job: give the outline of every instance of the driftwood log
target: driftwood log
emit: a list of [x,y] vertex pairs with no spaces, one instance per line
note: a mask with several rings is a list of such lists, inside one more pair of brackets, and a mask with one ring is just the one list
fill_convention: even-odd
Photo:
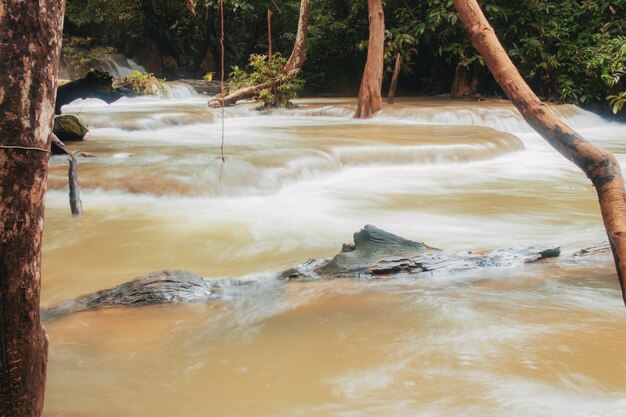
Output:
[[[403,274],[416,277],[424,273],[456,272],[485,267],[512,267],[559,256],[561,247],[552,245],[502,249],[481,253],[460,253],[452,254],[429,246],[421,242],[415,242],[387,232],[371,225],[367,225],[353,236],[354,242],[343,246],[341,252],[331,259],[310,260],[277,274],[276,279],[286,282],[345,278],[368,279],[381,279]],[[110,289],[95,292],[44,310],[44,317],[51,319],[75,312],[106,307],[203,301],[221,298],[221,288],[226,285],[246,285],[254,282],[237,279],[216,280],[203,278],[186,271],[163,270],[139,277]]]

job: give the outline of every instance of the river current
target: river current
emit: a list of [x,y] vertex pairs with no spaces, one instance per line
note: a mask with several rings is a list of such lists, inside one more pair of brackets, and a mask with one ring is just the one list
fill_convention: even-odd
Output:
[[[91,129],[85,141],[69,147],[94,156],[79,158],[79,178],[85,215],[72,219],[67,202],[66,157],[51,158],[44,236],[42,304],[47,305],[115,285],[159,269],[183,269],[210,278],[247,277],[257,283],[248,287],[225,286],[223,300],[185,305],[108,309],[79,313],[45,323],[50,340],[48,381],[44,417],[366,416],[558,416],[626,416],[626,315],[610,255],[576,258],[572,252],[606,240],[594,190],[585,176],[534,133],[508,101],[463,102],[436,98],[402,99],[368,121],[353,120],[355,99],[300,99],[296,108],[263,113],[244,106],[225,109],[224,164],[221,159],[221,111],[207,108],[207,98],[176,91],[173,99],[127,98],[108,106],[97,100],[78,100],[63,110],[79,116]],[[275,273],[306,260],[333,256],[365,223],[454,252],[551,243],[561,245],[563,254],[559,261],[513,268],[496,268],[375,281],[339,280],[280,284]],[[586,138],[615,153],[626,168],[626,127],[573,106],[552,106],[557,115]]]

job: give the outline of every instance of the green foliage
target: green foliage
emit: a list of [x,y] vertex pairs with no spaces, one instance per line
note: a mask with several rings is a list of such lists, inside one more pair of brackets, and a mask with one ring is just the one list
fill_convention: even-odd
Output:
[[[610,95],[617,95],[624,90],[622,77],[625,68],[626,50],[624,38],[626,26],[626,1],[578,0],[567,0],[556,2],[532,0],[522,2],[515,0],[485,0],[481,5],[500,40],[523,76],[543,99],[559,102],[586,103],[604,101]],[[473,62],[483,64],[469,41],[450,0],[397,0],[390,32],[394,35],[388,39],[389,46],[396,49],[401,48],[392,44],[395,39],[415,38],[415,49],[404,49],[409,54],[429,54],[430,67],[434,73],[452,73],[456,65],[468,66]],[[409,66],[415,61],[410,58],[405,58]],[[492,82],[493,91],[498,91]]]
[[[485,0],[480,3],[504,46],[523,76],[543,99],[559,102],[588,103],[607,103],[614,109],[626,89],[623,75],[626,64],[626,0],[565,0],[561,1],[529,0]],[[111,47],[130,56],[140,55],[156,45],[166,76],[203,77],[207,72],[219,70],[215,62],[219,54],[219,0],[196,0],[195,15],[187,9],[187,0],[68,0],[64,51],[73,48]],[[472,46],[450,0],[385,0],[386,42],[385,55],[386,71],[390,74],[397,52],[402,55],[402,75],[408,82],[400,82],[400,87],[409,86],[413,91],[434,94],[448,91],[457,66],[474,67],[484,65]],[[301,74],[309,92],[331,91],[335,93],[356,94],[364,62],[368,35],[367,0],[315,0],[312,4],[309,28],[307,59]],[[267,53],[267,32],[266,11],[271,8],[274,49],[286,55],[291,51],[296,30],[300,0],[225,0],[226,63],[230,66],[246,67],[250,55]],[[491,77],[483,77],[481,92],[485,94],[501,94]],[[80,58],[80,65],[91,66],[94,58],[108,49],[91,52]]]
[[69,57],[73,60],[76,67],[83,68],[89,70],[93,69],[96,65],[97,61],[104,55],[118,53],[113,47],[97,46],[92,46],[93,40],[89,37],[67,36],[64,40],[62,50],[64,56]]
[[[359,0],[318,0],[312,3],[311,16],[309,25],[307,59],[303,68],[302,78],[306,81],[307,90],[312,92],[329,91],[353,94],[358,88],[366,54],[358,48],[359,43],[368,38],[368,26],[367,1]],[[293,36],[288,40],[293,44]]]
[[142,9],[144,1],[140,0],[67,0],[65,13],[70,27],[76,27],[76,32],[87,32],[99,45],[115,45],[140,36],[141,32],[145,25],[145,16]]
[[165,94],[164,80],[157,79],[152,73],[144,73],[137,71],[133,71],[127,76],[119,79],[115,81],[114,88],[128,91],[138,95],[157,95],[161,96]]
[[523,75],[530,81],[543,98],[559,102],[588,103],[605,101],[610,94],[620,91],[620,78],[624,71],[626,59],[626,42],[623,35],[626,24],[624,17],[624,1],[580,1],[544,2],[534,1],[521,3],[499,0],[499,14],[491,18],[497,21],[496,31],[503,34],[504,42]]
[[296,72],[287,74],[282,72],[287,60],[280,55],[280,53],[276,53],[270,58],[266,55],[254,54],[250,55],[249,62],[249,71],[246,71],[234,65],[225,89],[229,93],[241,88],[269,83],[272,86],[260,90],[256,96],[256,100],[262,103],[264,107],[278,107],[283,108],[291,106],[290,100],[296,97],[301,90],[304,84]]
[[96,47],[89,50],[80,50],[76,49],[78,66],[87,69],[93,69],[98,59],[105,55],[110,54],[114,54],[118,52],[112,47]]
[[63,48],[85,48],[92,47],[93,38],[88,36],[82,37],[84,36],[76,36],[66,35],[63,39]]
[[[190,11],[186,0],[67,0],[65,35],[91,36],[94,45],[111,46],[131,57],[144,55],[149,50],[170,61],[163,69],[168,76],[202,77],[206,72],[215,70],[214,64],[201,64],[208,55],[219,56],[219,0],[195,0],[195,14]],[[226,61],[231,65],[244,65],[251,52],[265,52],[267,43],[265,25],[266,10],[270,7],[275,13],[273,24],[276,35],[295,30],[297,19],[297,7],[295,17],[290,11],[294,10],[293,5],[299,4],[299,0],[224,0]],[[291,46],[279,40],[275,44],[276,51],[290,50]]]
[[622,78],[626,72],[626,37],[619,36],[602,42],[598,42],[597,46],[591,48],[588,52],[591,57],[588,64],[588,70],[593,72],[600,77],[611,93],[606,98],[609,105],[613,113],[617,114],[623,109],[626,102],[626,86]]
[[611,109],[614,114],[616,114],[621,111],[626,103],[626,91],[622,91],[616,95],[611,95],[607,97],[609,105],[611,106]]

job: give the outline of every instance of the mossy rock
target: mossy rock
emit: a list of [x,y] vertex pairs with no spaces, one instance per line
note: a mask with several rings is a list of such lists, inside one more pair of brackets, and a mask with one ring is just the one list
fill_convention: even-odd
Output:
[[64,115],[55,117],[53,131],[60,140],[64,142],[69,141],[82,141],[84,137],[88,132],[88,128],[82,124],[78,117],[71,115]]
[[[72,141],[82,141],[84,137],[88,132],[88,128],[84,126],[77,116],[70,115],[55,116],[53,131],[56,136],[63,142]],[[56,155],[66,153],[53,143],[51,147],[52,153]]]

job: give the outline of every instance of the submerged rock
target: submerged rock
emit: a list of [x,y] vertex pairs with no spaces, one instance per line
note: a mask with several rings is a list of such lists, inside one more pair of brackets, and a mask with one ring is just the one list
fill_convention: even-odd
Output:
[[[286,281],[344,278],[374,279],[403,273],[411,275],[439,271],[460,271],[482,267],[512,267],[559,256],[561,249],[557,246],[535,246],[520,248],[500,249],[483,253],[468,253],[450,254],[422,243],[409,240],[387,232],[372,225],[368,225],[354,235],[354,244],[344,244],[341,252],[331,259],[319,260],[311,260],[280,273],[279,278]],[[43,311],[42,315],[46,320],[69,313],[102,307],[157,304],[202,301],[213,298],[219,298],[222,283],[228,282],[238,286],[249,282],[235,279],[222,281],[205,279],[186,271],[164,270],[139,277],[110,289],[99,291],[53,307]]]
[[142,276],[112,288],[95,292],[72,301],[63,303],[48,309],[43,310],[42,315],[45,319],[51,319],[69,313],[110,306],[122,306],[188,302],[204,300],[215,294],[208,280],[186,271],[178,270],[163,270]]
[[186,302],[206,299],[214,294],[207,281],[203,278],[186,271],[176,270],[163,270],[139,277],[110,289],[99,291],[78,299],[87,308],[105,305],[135,305],[169,303]]
[[460,271],[480,267],[511,267],[559,256],[561,247],[550,245],[503,249],[482,253],[461,253],[451,254],[419,242],[412,241],[390,233],[371,225],[366,225],[362,230],[354,234],[354,244],[344,244],[342,251],[329,261],[316,262],[310,261],[283,272],[281,276],[284,279],[308,279],[348,277],[373,278],[401,273],[412,274],[436,271]]
[[602,242],[604,243],[597,244],[580,250],[575,252],[573,256],[577,257],[594,256],[592,255],[606,254],[611,252],[611,248],[609,242]]

